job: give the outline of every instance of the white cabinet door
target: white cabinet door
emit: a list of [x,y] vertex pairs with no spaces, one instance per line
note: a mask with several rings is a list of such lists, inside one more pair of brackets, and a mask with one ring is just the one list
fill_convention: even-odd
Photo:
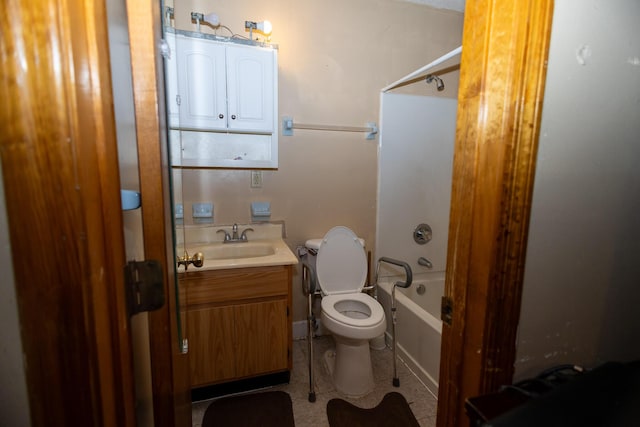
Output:
[[177,35],[178,65],[178,88],[180,96],[180,128],[185,129],[216,130],[227,128],[226,81],[225,46],[208,40]]
[[275,50],[241,46],[228,46],[226,51],[227,67],[227,93],[229,118],[227,123],[230,131],[270,133],[274,132],[275,86]]
[[180,100],[178,88],[177,73],[177,61],[176,38],[175,34],[169,33],[165,33],[165,39],[169,49],[168,56],[165,56],[165,62],[164,60],[165,70],[166,94],[167,114],[168,124],[170,128],[175,128],[179,126],[179,108]]

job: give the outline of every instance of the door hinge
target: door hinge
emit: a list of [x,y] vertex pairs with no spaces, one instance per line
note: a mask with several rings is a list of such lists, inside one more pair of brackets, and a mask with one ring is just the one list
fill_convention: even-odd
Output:
[[131,316],[137,313],[159,309],[163,306],[165,301],[163,277],[161,265],[158,261],[152,260],[146,260],[144,261],[129,261],[124,268],[125,282],[125,290],[129,315]]
[[453,300],[449,297],[443,295],[441,302],[441,320],[446,324],[450,326],[452,325],[453,315]]
[[181,104],[181,99],[180,95],[176,95],[176,103],[179,107]]

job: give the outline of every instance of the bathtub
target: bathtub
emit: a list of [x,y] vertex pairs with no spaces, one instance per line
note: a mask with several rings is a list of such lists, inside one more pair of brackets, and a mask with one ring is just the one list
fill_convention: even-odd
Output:
[[[396,312],[397,354],[422,381],[437,397],[440,358],[442,323],[439,318],[440,304],[444,291],[444,272],[441,273],[430,273],[425,277],[416,277],[408,289],[396,288],[395,296],[396,304]],[[391,289],[395,280],[390,279],[380,280],[377,293],[378,299],[384,308],[387,319],[387,326],[386,339],[388,346],[392,347]],[[422,284],[425,291],[421,296],[417,291]]]

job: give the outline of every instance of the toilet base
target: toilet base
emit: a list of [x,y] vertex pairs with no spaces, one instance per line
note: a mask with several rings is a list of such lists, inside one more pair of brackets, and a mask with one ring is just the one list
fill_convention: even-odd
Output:
[[325,352],[324,357],[325,365],[337,391],[347,397],[355,398],[365,396],[374,390],[374,383],[369,344],[369,340],[361,341],[356,341],[333,336],[337,345],[335,350],[329,350]]

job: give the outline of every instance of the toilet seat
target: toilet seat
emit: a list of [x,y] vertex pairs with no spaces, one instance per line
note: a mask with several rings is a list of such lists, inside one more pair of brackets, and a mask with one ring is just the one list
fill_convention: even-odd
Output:
[[366,282],[367,270],[367,261],[365,251],[360,239],[349,228],[342,226],[338,226],[331,229],[324,237],[318,249],[316,264],[316,273],[319,286],[323,295],[333,295],[349,293],[360,293]]
[[[359,292],[359,293],[348,294],[328,295],[321,299],[321,308],[324,314],[336,321],[348,326],[363,328],[373,327],[385,321],[385,316],[383,307],[379,302],[367,294]],[[359,315],[347,314],[344,313],[359,311]]]

